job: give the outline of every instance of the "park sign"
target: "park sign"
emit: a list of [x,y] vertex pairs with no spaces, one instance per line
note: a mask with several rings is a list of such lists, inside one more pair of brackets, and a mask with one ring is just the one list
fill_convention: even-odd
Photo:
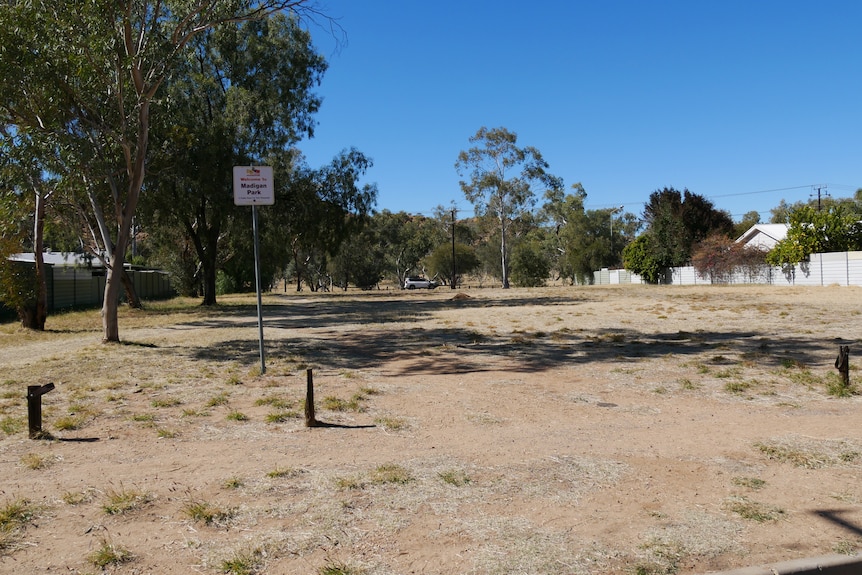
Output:
[[234,202],[236,206],[252,206],[252,219],[255,271],[255,278],[257,297],[257,305],[260,357],[260,374],[266,373],[265,357],[261,289],[260,256],[257,205],[274,205],[274,192],[273,169],[268,166],[233,166]]
[[268,166],[233,166],[234,202],[237,206],[274,205],[274,191],[273,168]]

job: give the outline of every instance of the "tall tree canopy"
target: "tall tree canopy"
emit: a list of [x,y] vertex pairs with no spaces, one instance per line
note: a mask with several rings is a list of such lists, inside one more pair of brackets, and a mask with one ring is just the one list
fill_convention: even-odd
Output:
[[535,147],[518,147],[516,134],[502,127],[491,129],[482,126],[469,140],[474,146],[460,153],[455,166],[460,176],[468,179],[460,181],[461,188],[467,199],[474,205],[477,215],[488,215],[497,219],[501,236],[500,243],[502,286],[509,289],[509,278],[508,227],[513,218],[517,218],[521,211],[529,209],[534,205],[537,191],[562,188],[562,180],[547,172],[549,165]]
[[590,210],[586,210],[584,205],[588,194],[581,183],[572,185],[572,193],[563,195],[562,190],[553,190],[546,194],[546,202],[542,210],[553,225],[553,238],[557,255],[557,268],[561,278],[565,278],[582,283],[592,283],[594,271],[604,267],[616,266],[620,263],[622,247],[628,239],[633,237],[638,225],[636,215],[628,213],[621,214],[621,208]]
[[264,211],[262,226],[268,226],[268,251],[279,256],[284,263],[292,260],[298,291],[303,281],[313,289],[323,280],[327,270],[327,259],[335,254],[346,239],[363,229],[377,199],[376,184],[359,184],[359,182],[374,162],[356,148],[341,151],[329,164],[317,169],[309,168],[302,159],[285,153],[275,164],[275,175],[278,192],[275,205]]
[[[19,132],[34,131],[54,140],[56,148],[63,150],[66,177],[78,176],[81,189],[89,196],[91,208],[103,239],[104,257],[108,272],[102,310],[104,341],[119,341],[117,311],[121,278],[133,222],[145,182],[153,114],[158,112],[157,97],[168,76],[177,68],[194,37],[225,25],[260,19],[278,11],[290,9],[297,13],[310,10],[310,0],[201,0],[191,3],[180,0],[89,0],[85,2],[62,2],[35,0],[24,2],[5,2],[0,5],[0,103],[0,118]],[[109,209],[101,207],[107,197]]]
[[312,115],[319,108],[320,100],[312,91],[326,67],[325,61],[312,48],[310,35],[300,27],[295,18],[277,14],[265,20],[254,20],[200,34],[190,44],[191,48],[166,82],[168,104],[153,131],[156,152],[153,163],[154,183],[141,204],[152,234],[156,236],[157,226],[166,242],[173,241],[172,230],[180,226],[195,248],[200,265],[204,306],[216,304],[216,272],[222,261],[220,251],[234,217],[241,217],[249,210],[235,207],[231,195],[232,167],[236,165],[265,164],[303,137],[312,135],[314,123]]
[[682,193],[672,188],[664,188],[651,194],[644,211],[644,219],[647,225],[647,233],[652,235],[656,258],[663,267],[681,266],[687,264],[690,258],[692,247],[710,235],[716,233],[731,235],[733,231],[733,221],[727,213],[716,209],[709,200],[686,189]]

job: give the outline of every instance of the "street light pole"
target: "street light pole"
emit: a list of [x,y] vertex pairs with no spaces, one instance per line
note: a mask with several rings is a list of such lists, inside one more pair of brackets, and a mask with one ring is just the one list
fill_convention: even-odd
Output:
[[611,255],[613,259],[612,264],[616,262],[616,257],[614,249],[614,245],[613,226],[614,215],[623,211],[624,207],[623,205],[617,207],[610,210],[610,243]]

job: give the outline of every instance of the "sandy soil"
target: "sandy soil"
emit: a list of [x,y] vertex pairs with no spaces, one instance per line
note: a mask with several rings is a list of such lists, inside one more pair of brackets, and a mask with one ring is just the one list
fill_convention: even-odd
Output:
[[[857,375],[862,290],[852,288],[678,287],[621,286],[527,290],[436,291],[270,296],[265,299],[267,372],[260,376],[255,307],[226,299],[218,312],[131,315],[120,325],[124,346],[104,346],[91,325],[34,336],[9,328],[0,335],[0,422],[7,434],[0,434],[0,573],[98,573],[98,551],[115,553],[103,569],[117,574],[256,573],[279,574],[642,574],[699,573],[832,553],[856,554],[862,547],[862,396],[836,397],[827,390],[839,382],[833,364],[840,344],[851,346],[851,382]],[[55,439],[34,441],[27,437],[25,387],[49,382],[57,388],[44,397],[44,427]],[[306,428],[302,416],[308,368],[313,368],[317,418],[334,426]],[[24,509],[17,521],[2,521],[16,505]]]

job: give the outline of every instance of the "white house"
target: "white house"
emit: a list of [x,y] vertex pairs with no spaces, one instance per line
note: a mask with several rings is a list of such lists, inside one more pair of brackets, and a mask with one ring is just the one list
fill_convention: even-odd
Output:
[[777,243],[786,237],[789,226],[788,224],[755,224],[735,241],[738,243],[742,243],[748,246],[756,247],[767,251],[772,249]]

